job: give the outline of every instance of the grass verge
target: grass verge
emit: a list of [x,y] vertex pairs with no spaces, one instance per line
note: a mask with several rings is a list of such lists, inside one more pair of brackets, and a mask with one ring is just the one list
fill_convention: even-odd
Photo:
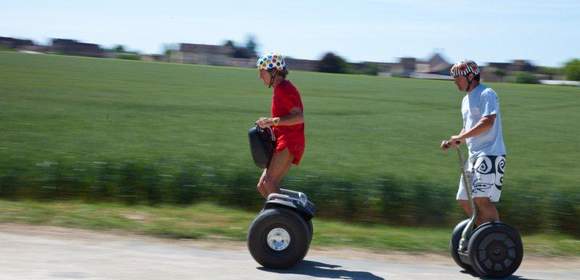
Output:
[[[71,201],[63,202],[11,201],[0,200],[0,223],[16,223],[46,225],[103,231],[118,230],[134,233],[169,238],[184,238],[210,240],[222,240],[245,241],[247,228],[256,214],[206,203],[202,203],[187,207],[165,206],[152,207],[148,206],[131,206],[102,203],[90,204]],[[397,227],[381,225],[365,225],[314,219],[315,234],[312,246],[321,247],[344,247],[366,249],[376,252],[401,251],[416,253],[426,252],[446,254],[450,229],[440,228],[425,228]],[[580,240],[565,235],[553,233],[544,233],[524,236],[525,253],[529,255],[554,256],[580,256]]]

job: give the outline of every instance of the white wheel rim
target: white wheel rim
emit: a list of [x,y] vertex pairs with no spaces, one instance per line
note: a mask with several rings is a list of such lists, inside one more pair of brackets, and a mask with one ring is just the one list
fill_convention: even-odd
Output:
[[281,228],[275,228],[271,230],[270,231],[267,236],[267,241],[268,245],[272,250],[277,251],[282,251],[286,249],[289,245],[291,241],[291,239],[289,234],[285,229]]

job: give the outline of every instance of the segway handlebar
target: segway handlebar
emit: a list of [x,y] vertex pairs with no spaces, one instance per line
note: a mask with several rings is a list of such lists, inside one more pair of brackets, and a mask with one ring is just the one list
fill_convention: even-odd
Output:
[[270,131],[269,132],[272,141],[276,141],[276,137],[272,128],[273,127],[268,126],[264,127],[263,128],[259,126],[257,122],[254,122],[255,127],[258,129]]
[[[451,147],[451,143],[448,141],[443,141],[443,142],[442,146],[446,149],[450,148]],[[457,140],[455,141],[455,145],[457,145],[461,144],[461,141]]]
[[[462,185],[466,194],[472,210],[472,215],[462,234],[459,244],[459,250],[463,251],[467,246],[467,241],[469,237],[472,233],[474,229],[478,214],[478,210],[473,200],[472,193],[471,178],[467,172],[465,167],[466,163],[461,147],[460,148],[461,141],[457,140],[454,143],[457,151],[459,162],[463,183]],[[446,149],[451,148],[451,143],[445,140],[442,146]]]

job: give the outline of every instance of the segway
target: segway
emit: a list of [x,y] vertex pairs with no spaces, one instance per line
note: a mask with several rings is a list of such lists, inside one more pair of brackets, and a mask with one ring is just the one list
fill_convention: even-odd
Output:
[[[315,212],[315,206],[304,193],[281,188],[280,193],[273,193],[268,196],[261,211],[251,224],[249,228],[247,245],[251,255],[258,263],[267,268],[283,269],[292,267],[302,260],[308,252],[313,233],[312,219]],[[249,130],[250,145],[254,161],[259,168],[267,168],[273,153],[276,139],[271,128],[261,128],[257,126]]]
[[[474,273],[482,277],[501,278],[512,275],[519,267],[523,258],[523,246],[519,232],[514,228],[504,223],[498,221],[485,223],[479,226],[475,227],[475,223],[478,215],[476,206],[473,200],[471,192],[472,188],[472,181],[465,169],[465,162],[461,149],[457,146],[457,151],[462,174],[463,185],[469,201],[472,211],[472,217],[457,224],[453,231],[450,243],[450,253],[455,262],[466,271]],[[444,143],[444,146],[449,147],[450,143]],[[455,144],[459,145],[460,141]]]

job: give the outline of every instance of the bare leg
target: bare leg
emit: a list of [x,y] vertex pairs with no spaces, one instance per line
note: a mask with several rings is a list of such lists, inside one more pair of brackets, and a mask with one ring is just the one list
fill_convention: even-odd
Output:
[[472,214],[470,205],[469,201],[465,200],[458,200],[458,202],[463,209],[467,216],[471,216]]
[[[478,217],[476,223],[478,225],[488,222],[499,221],[499,214],[494,204],[488,198],[484,197],[473,198],[478,210]],[[459,200],[458,202],[463,209],[467,216],[471,216],[471,208],[468,200]]]
[[282,151],[274,154],[271,160],[269,167],[265,169],[257,187],[261,195],[265,198],[270,194],[279,192],[279,185],[283,178],[286,174],[290,168],[292,163],[293,157],[288,150],[287,148]]
[[266,176],[266,173],[267,169],[264,169],[257,185],[257,188],[259,192],[263,197],[267,197],[267,195],[266,190],[261,187]]
[[482,198],[477,197],[479,198],[474,198],[474,201],[476,205],[479,212],[477,222],[478,225],[488,222],[499,221],[499,214],[494,204],[486,197],[480,197]]

